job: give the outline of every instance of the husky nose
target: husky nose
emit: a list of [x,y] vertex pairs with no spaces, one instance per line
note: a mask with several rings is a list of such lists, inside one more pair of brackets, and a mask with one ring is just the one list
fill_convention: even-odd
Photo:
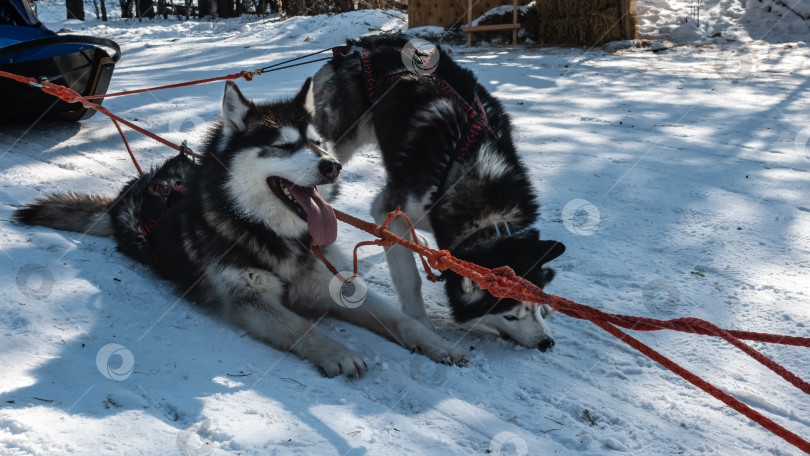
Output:
[[547,338],[540,341],[540,342],[537,347],[541,352],[544,352],[551,348],[555,345],[555,341],[551,338]]
[[338,163],[333,161],[325,160],[321,160],[318,166],[319,171],[323,176],[331,180],[335,179],[339,176],[342,166]]

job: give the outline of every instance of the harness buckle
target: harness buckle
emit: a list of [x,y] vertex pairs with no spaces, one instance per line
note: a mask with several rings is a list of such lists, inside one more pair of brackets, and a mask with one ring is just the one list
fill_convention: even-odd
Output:
[[493,226],[498,237],[505,237],[512,236],[513,232],[511,228],[511,224],[504,220],[500,220],[493,225]]
[[184,154],[188,153],[189,152],[193,152],[188,146],[188,142],[187,140],[183,140],[179,148],[179,153]]

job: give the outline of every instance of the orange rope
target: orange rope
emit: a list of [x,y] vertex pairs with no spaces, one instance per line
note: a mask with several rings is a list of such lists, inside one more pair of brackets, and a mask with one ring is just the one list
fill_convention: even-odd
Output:
[[341,221],[376,236],[378,239],[356,245],[353,258],[355,276],[357,272],[357,248],[363,245],[375,245],[388,246],[399,244],[416,253],[433,268],[441,270],[449,269],[478,283],[480,287],[497,297],[549,305],[557,311],[574,318],[588,320],[737,411],[803,451],[810,453],[810,442],[790,431],[646,345],[622,331],[617,326],[633,330],[652,331],[667,329],[690,333],[720,337],[732,344],[765,366],[805,393],[810,395],[810,384],[756,350],[743,343],[741,339],[779,344],[810,347],[810,338],[741,331],[725,330],[701,319],[689,318],[662,320],[605,313],[597,309],[557,296],[548,294],[532,283],[516,275],[512,269],[505,266],[491,270],[453,257],[448,250],[436,250],[407,240],[395,235],[386,228],[395,216],[408,217],[398,209],[388,214],[384,225],[376,225],[359,219],[335,209],[336,218]]
[[[197,157],[197,155],[187,148],[183,148],[133,123],[114,114],[102,105],[89,101],[88,97],[83,96],[71,88],[45,81],[39,83],[33,78],[0,71],[0,76],[12,79],[39,88],[44,92],[54,96],[68,103],[80,103],[86,108],[95,110],[100,113],[105,115],[111,119],[116,127],[133,162],[140,175],[143,173],[138,161],[135,157],[120,125],[123,124],[134,130],[151,138],[158,142],[176,150],[181,151],[193,157]],[[96,95],[91,98],[98,98]]]
[[177,88],[225,80],[233,80],[243,78],[248,81],[252,80],[254,76],[261,74],[260,70],[250,72],[244,71],[237,73],[216,77],[174,84],[141,89],[96,95],[89,95],[80,98],[84,100],[115,97],[142,93],[166,89]]

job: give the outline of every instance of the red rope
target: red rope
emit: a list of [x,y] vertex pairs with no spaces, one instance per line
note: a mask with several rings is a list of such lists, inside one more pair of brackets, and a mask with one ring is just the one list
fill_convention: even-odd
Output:
[[[142,170],[120,126],[122,124],[165,145],[178,151],[182,151],[187,154],[193,157],[198,157],[192,151],[177,145],[133,123],[114,114],[102,105],[92,102],[87,98],[99,98],[99,96],[93,96],[85,97],[72,89],[71,88],[45,81],[39,83],[33,78],[0,71],[0,76],[15,80],[39,88],[44,92],[54,96],[68,103],[80,103],[86,108],[95,110],[100,113],[105,115],[111,119],[116,127],[135,166],[139,173],[142,174]],[[212,78],[212,80],[218,80],[228,78],[234,75],[230,75],[218,78]],[[142,89],[144,90],[132,92],[140,92],[157,89]],[[203,83],[198,81],[193,81],[193,83]],[[208,82],[208,80],[202,80],[201,81]]]
[[[416,239],[414,227],[405,214],[398,209],[388,215],[382,226],[366,222],[335,209],[335,214],[338,219],[379,238],[358,243],[353,250],[353,281],[358,271],[358,248],[369,245],[385,246],[402,245],[419,255],[429,279],[435,281],[435,276],[429,268],[441,270],[449,269],[478,283],[480,287],[498,297],[549,305],[557,311],[574,318],[588,320],[727,405],[805,452],[810,453],[810,442],[795,434],[622,331],[617,326],[633,330],[652,331],[667,329],[696,334],[721,337],[779,375],[805,393],[810,395],[810,384],[741,341],[746,340],[797,346],[810,347],[810,338],[722,329],[704,320],[693,318],[662,320],[606,313],[558,296],[547,294],[540,288],[515,274],[510,267],[502,267],[491,270],[453,257],[448,250],[438,251],[402,238],[389,231],[387,227],[396,216],[403,216],[408,222],[412,236]],[[32,78],[0,71],[1,76],[34,86],[69,103],[79,102],[87,108],[96,110],[109,117],[117,128],[138,172],[142,171],[130,148],[119,122],[169,147],[196,157],[192,152],[113,114],[101,105],[91,102],[87,99],[111,97],[243,77],[249,81],[257,72],[243,72],[220,77],[99,96],[84,97],[71,89],[45,81],[40,84]],[[319,246],[313,245],[312,250],[327,266],[334,275],[341,276],[324,256]]]
[[167,85],[148,88],[97,95],[89,95],[80,98],[90,100],[91,99],[108,98],[136,94],[160,90],[183,87],[225,80],[233,80],[243,78],[250,81],[256,76],[261,74],[261,70],[256,70],[251,72],[245,71],[228,75],[197,80],[186,82]]
[[139,164],[120,125],[123,124],[136,131],[162,144],[196,158],[198,156],[188,148],[179,146],[133,123],[114,114],[99,104],[89,101],[104,98],[115,97],[173,88],[177,88],[225,80],[231,80],[243,78],[250,82],[254,77],[262,74],[262,68],[252,71],[243,71],[228,75],[197,80],[155,87],[105,94],[83,96],[69,87],[59,85],[46,81],[39,83],[33,78],[0,71],[0,76],[15,80],[19,82],[40,88],[44,92],[57,97],[69,103],[81,103],[85,108],[92,109],[107,116],[111,119],[119,133],[130,157],[139,174],[144,174]]
[[790,431],[641,342],[622,331],[617,326],[633,330],[652,331],[667,329],[689,333],[721,337],[768,368],[805,393],[810,395],[810,384],[741,341],[748,340],[806,347],[810,347],[810,338],[721,329],[707,321],[695,318],[682,318],[670,320],[663,320],[606,313],[561,297],[548,294],[532,283],[516,275],[510,267],[502,267],[491,270],[453,257],[448,250],[438,251],[402,238],[389,231],[387,227],[393,218],[400,215],[407,218],[399,209],[388,214],[384,225],[374,225],[335,209],[336,217],[343,222],[374,235],[379,239],[358,244],[355,248],[353,258],[355,275],[357,271],[357,249],[362,245],[375,245],[388,246],[399,244],[413,251],[432,267],[441,270],[449,269],[476,282],[483,289],[498,297],[549,305],[557,311],[574,318],[588,320],[727,405],[803,451],[810,453],[810,442]]

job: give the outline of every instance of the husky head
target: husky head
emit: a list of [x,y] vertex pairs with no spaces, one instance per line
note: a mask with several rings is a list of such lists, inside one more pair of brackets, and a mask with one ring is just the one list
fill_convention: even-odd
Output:
[[[494,332],[523,346],[545,351],[555,344],[544,318],[551,310],[548,306],[539,307],[532,303],[525,303],[510,299],[495,298],[487,291],[481,290],[475,282],[451,272],[444,272],[446,287],[454,316],[457,322],[469,322],[476,328]],[[564,245],[556,241],[539,240],[539,231],[532,229],[525,229],[512,236],[483,240],[452,253],[459,258],[491,269],[506,265],[510,266],[517,274],[542,288],[552,280],[555,272],[545,264],[564,253]]]
[[228,205],[238,217],[266,226],[282,236],[297,237],[308,232],[316,243],[326,245],[333,243],[337,234],[337,223],[333,209],[320,196],[316,186],[335,183],[339,176],[342,165],[321,147],[321,140],[312,123],[314,108],[310,77],[295,97],[287,101],[272,103],[255,103],[247,100],[233,82],[226,83],[223,99],[221,125],[212,138],[212,147],[219,170],[216,179],[226,196]]

